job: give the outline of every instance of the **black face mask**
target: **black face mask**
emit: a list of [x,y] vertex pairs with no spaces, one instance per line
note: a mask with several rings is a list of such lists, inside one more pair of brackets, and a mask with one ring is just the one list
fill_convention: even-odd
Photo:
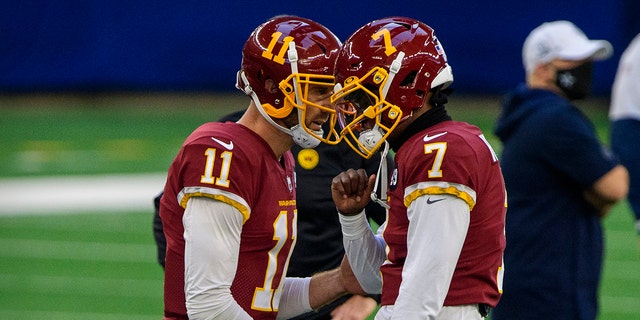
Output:
[[592,78],[593,63],[589,61],[575,68],[562,70],[558,69],[556,72],[556,84],[562,91],[569,100],[585,99],[590,93]]

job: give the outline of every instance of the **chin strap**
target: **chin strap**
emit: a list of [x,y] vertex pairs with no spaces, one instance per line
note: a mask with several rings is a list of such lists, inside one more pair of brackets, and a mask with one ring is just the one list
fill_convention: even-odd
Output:
[[404,51],[400,51],[395,59],[394,59],[389,68],[389,73],[388,78],[383,87],[382,90],[380,100],[385,100],[391,84],[396,74],[399,72],[402,65],[402,61],[405,55]]
[[[289,42],[288,54],[288,58],[290,63],[291,69],[291,74],[298,74],[298,63],[297,65],[298,59],[297,50],[296,50],[294,41]],[[293,77],[292,82],[293,80],[293,85],[294,91],[296,98],[296,102],[298,105],[302,105],[302,101],[300,93],[297,89],[298,88],[297,77]]]
[[[297,108],[298,124],[290,128],[290,134],[293,138],[296,144],[303,148],[315,148],[320,144],[320,140],[306,132],[301,123],[304,119],[304,113],[306,111],[301,108]],[[291,74],[298,74],[298,56],[295,44],[292,40],[289,44],[288,57],[291,68]],[[293,76],[292,81],[297,105],[302,107],[303,103],[300,91],[298,89],[298,78]],[[315,133],[320,136],[324,135],[322,131]]]
[[272,125],[277,128],[281,131],[290,135],[292,135],[291,130],[288,129],[278,124],[267,114],[262,105],[257,95],[250,85],[248,80],[243,70],[238,71],[238,75],[242,80],[244,87],[240,88],[243,92],[251,97],[258,110],[265,119]]
[[[387,155],[389,148],[389,144],[385,140],[384,144],[384,148],[381,154],[381,158],[379,167],[377,172],[375,184],[370,196],[373,201],[377,203],[381,206],[388,210],[390,207],[387,203],[388,172],[387,163]],[[380,187],[381,194],[379,198],[377,195],[377,190],[380,181]]]

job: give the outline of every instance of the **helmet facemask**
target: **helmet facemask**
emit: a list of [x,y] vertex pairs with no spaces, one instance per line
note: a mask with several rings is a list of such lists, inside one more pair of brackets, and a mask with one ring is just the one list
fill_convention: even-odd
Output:
[[402,110],[397,106],[385,101],[385,89],[393,78],[384,68],[376,67],[371,70],[360,79],[354,76],[346,79],[343,88],[340,88],[340,84],[336,85],[337,89],[330,99],[336,104],[338,122],[342,129],[340,134],[351,147],[356,152],[361,156],[368,159],[375,153],[386,140],[389,135],[402,120]]
[[[320,75],[300,73],[294,73],[279,83],[279,87],[284,95],[285,109],[296,108],[298,123],[290,128],[294,141],[299,145],[305,148],[312,148],[316,146],[321,142],[333,145],[339,143],[340,137],[334,126],[337,121],[335,109],[331,106],[324,106],[312,100],[311,97],[315,97],[315,100],[323,100],[327,98],[331,95],[334,85],[334,77],[329,75]],[[306,123],[308,108],[316,108],[328,114],[328,131],[326,135],[323,129],[316,130],[310,129]]]

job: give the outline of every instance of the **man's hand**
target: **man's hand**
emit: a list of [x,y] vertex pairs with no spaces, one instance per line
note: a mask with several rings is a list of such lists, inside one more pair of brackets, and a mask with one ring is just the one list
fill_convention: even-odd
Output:
[[375,173],[368,177],[364,169],[349,169],[349,170],[342,172],[333,178],[331,188],[333,200],[339,212],[345,215],[354,215],[360,213],[370,200],[370,195],[374,187],[376,178]]
[[371,315],[377,306],[377,302],[372,298],[366,296],[358,295],[354,295],[332,311],[331,314],[332,319],[337,320],[362,320],[366,319],[370,315]]

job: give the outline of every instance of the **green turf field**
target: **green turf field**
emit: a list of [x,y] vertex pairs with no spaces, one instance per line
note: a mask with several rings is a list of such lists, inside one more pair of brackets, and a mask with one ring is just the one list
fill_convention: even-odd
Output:
[[[162,312],[162,271],[155,259],[155,249],[151,228],[152,209],[150,200],[149,212],[88,212],[65,215],[0,215],[0,319],[160,319]],[[228,112],[244,108],[248,101],[239,95],[124,95],[41,96],[0,96],[0,186],[5,178],[59,175],[87,175],[117,173],[153,173],[165,171],[184,138],[202,122],[214,120]],[[633,230],[631,215],[626,202],[618,205],[606,220],[606,259],[601,295],[601,319],[640,319],[640,260],[638,239]],[[500,144],[490,132],[498,112],[498,98],[455,97],[451,98],[449,109],[455,118],[479,125],[496,150],[500,150]],[[594,121],[602,139],[607,139],[606,100],[597,100],[585,105],[587,113]]]

